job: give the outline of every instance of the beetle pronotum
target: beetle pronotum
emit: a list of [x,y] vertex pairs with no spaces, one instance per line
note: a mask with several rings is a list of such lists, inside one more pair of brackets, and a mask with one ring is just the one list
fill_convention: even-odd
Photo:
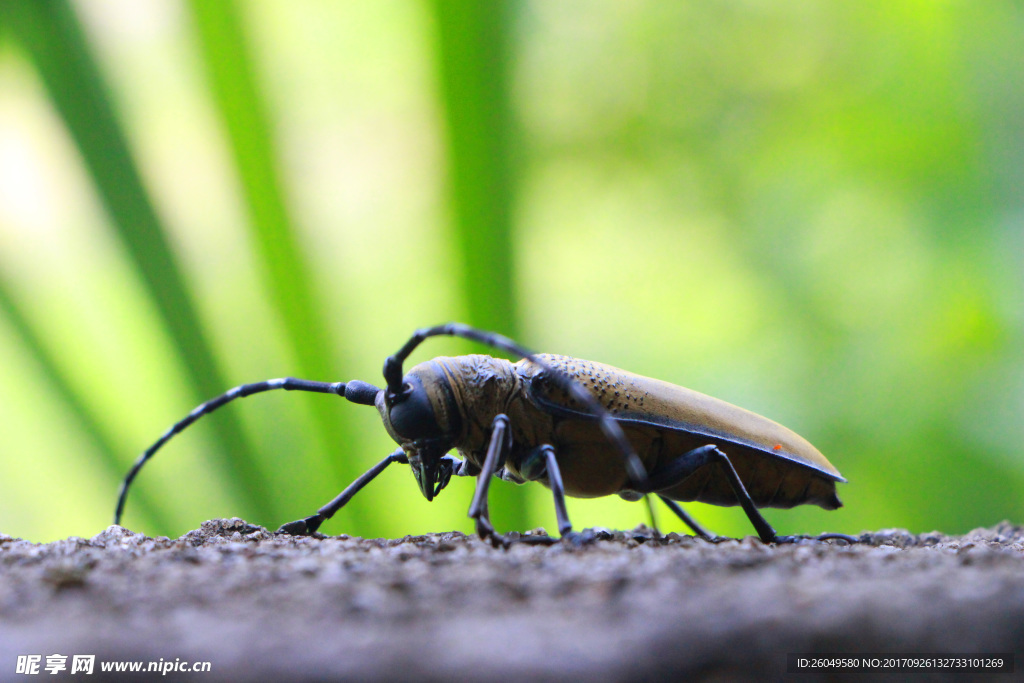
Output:
[[[538,481],[551,488],[560,535],[577,539],[566,511],[565,496],[594,497],[616,494],[629,501],[656,493],[697,535],[712,539],[675,501],[698,501],[727,506],[740,504],[764,543],[793,540],[778,536],[757,508],[815,504],[829,510],[841,507],[834,484],[846,481],[819,451],[797,434],[771,420],[698,392],[598,363],[563,356],[535,354],[506,337],[454,323],[419,330],[384,365],[384,389],[358,380],[331,383],[285,378],[238,386],[199,406],[172,427],[141,455],[122,482],[114,522],[120,524],[128,489],[143,465],[171,438],[198,419],[237,398],[276,389],[335,394],[359,405],[375,405],[389,434],[400,446],[311,516],[281,526],[279,533],[312,534],[391,463],[408,464],[428,502],[441,492],[453,475],[478,477],[469,513],[481,538],[508,546],[509,538],[493,530],[486,500],[492,477],[514,482]],[[467,338],[522,358],[518,363],[483,355],[433,358],[403,373],[405,359],[427,338],[444,335]],[[855,539],[841,534],[825,534],[821,538]],[[549,537],[522,537],[552,543]],[[462,460],[447,453],[456,448]]]

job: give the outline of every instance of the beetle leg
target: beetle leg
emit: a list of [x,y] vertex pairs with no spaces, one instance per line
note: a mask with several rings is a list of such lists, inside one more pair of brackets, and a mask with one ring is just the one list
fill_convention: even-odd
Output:
[[362,475],[345,489],[332,501],[319,509],[315,515],[282,525],[277,532],[293,535],[307,535],[316,531],[324,521],[330,518],[339,510],[357,493],[392,463],[408,464],[408,459],[403,449],[399,448]]
[[682,482],[700,468],[716,460],[714,452],[718,450],[715,445],[706,445],[692,450],[674,459],[671,463],[649,473],[648,478],[644,485],[631,487],[631,489],[643,494],[656,493],[673,487]]
[[519,485],[525,483],[525,480],[513,474],[506,469],[508,468],[502,467],[496,472],[494,476],[499,479]]
[[773,542],[780,543],[798,543],[804,540],[816,540],[820,541],[835,540],[840,540],[845,542],[849,545],[861,542],[858,537],[840,533],[830,532],[832,533],[824,533],[817,536],[798,535],[794,536],[776,536]]
[[656,540],[660,540],[661,534],[658,527],[656,515],[653,503],[649,494],[645,494],[642,498],[648,513],[650,523],[650,527]]
[[559,467],[556,460],[554,448],[550,445],[544,444],[540,448],[545,457],[549,485],[553,495],[557,522],[560,535],[565,537],[571,533],[572,525],[568,517],[565,500],[564,487]]
[[510,541],[503,535],[496,533],[494,528],[490,521],[487,500],[490,482],[498,469],[499,463],[503,463],[510,446],[509,429],[509,418],[503,414],[497,414],[493,420],[491,437],[484,463],[477,477],[477,485],[471,505],[467,516],[475,520],[476,530],[482,540],[490,540],[495,547],[499,545],[508,546]]
[[728,457],[725,453],[712,446],[712,451],[729,479],[732,489],[744,511],[754,527],[763,543],[773,543],[776,539],[776,532],[759,511],[751,498]]
[[647,494],[667,489],[683,481],[699,468],[712,462],[717,462],[722,468],[738,501],[757,532],[763,543],[771,543],[776,541],[776,532],[759,511],[749,495],[727,455],[712,444],[694,449],[675,459],[672,463],[649,474],[644,486],[633,488]]
[[[519,465],[525,480],[535,481],[547,478],[548,485],[553,495],[557,522],[561,538],[577,546],[585,545],[598,539],[599,535],[589,528],[581,532],[574,532],[566,509],[564,486],[554,448],[549,444],[544,444],[530,451]],[[539,545],[552,545],[558,543],[558,539],[546,535],[542,536],[524,536],[519,538],[517,542]]]
[[465,466],[466,465],[465,461],[453,455],[447,454],[440,459],[440,466],[451,469],[451,474],[455,476],[469,476]]
[[658,496],[664,504],[686,524],[695,534],[708,541],[715,541],[718,537],[714,534],[710,533],[699,524],[676,502],[662,495],[658,494]]
[[433,495],[435,497],[446,487],[450,480],[451,476],[469,476],[465,469],[465,462],[457,457],[450,455],[445,455],[439,460],[437,481]]

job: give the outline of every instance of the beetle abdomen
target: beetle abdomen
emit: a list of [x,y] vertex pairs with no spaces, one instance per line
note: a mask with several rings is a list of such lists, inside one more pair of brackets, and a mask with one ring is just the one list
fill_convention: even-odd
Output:
[[[835,493],[835,482],[845,481],[838,471],[814,446],[791,430],[767,418],[699,392],[596,362],[545,354],[540,358],[579,381],[618,421],[651,472],[691,450],[707,444],[714,444],[727,454],[758,507],[791,507],[808,502],[831,510],[842,505]],[[530,383],[533,400],[570,421],[583,420],[585,425],[560,427],[575,432],[574,441],[581,447],[585,441],[591,458],[608,460],[595,422],[586,410],[554,385],[544,381],[542,369],[524,360],[515,367]],[[721,505],[736,505],[736,498],[721,468],[707,465],[681,483],[661,493],[679,501],[698,501]],[[583,452],[568,454],[561,449],[558,458],[587,459]],[[593,423],[594,439],[581,439],[587,422]],[[596,487],[581,495],[608,495]],[[603,477],[604,489],[614,477]]]
[[[706,435],[661,428],[661,462],[670,461],[694,448],[713,443],[728,456],[751,498],[758,507],[789,508],[803,504],[814,504],[830,510],[842,505],[836,494],[835,485],[837,478],[800,462],[768,454],[762,450],[731,441],[709,439]],[[694,501],[723,506],[738,505],[738,500],[722,467],[711,464],[699,469],[681,483],[659,493],[676,501]]]

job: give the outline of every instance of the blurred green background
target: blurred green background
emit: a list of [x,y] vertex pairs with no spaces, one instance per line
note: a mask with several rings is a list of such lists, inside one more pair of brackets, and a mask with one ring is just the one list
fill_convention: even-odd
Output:
[[[141,451],[196,404],[237,384],[285,375],[380,383],[381,362],[421,326],[457,319],[507,334],[538,350],[597,360],[703,391],[774,418],[808,438],[844,473],[843,510],[768,511],[782,534],[893,527],[954,532],[1024,517],[1024,11],[1014,2],[483,2],[442,0],[209,2],[0,0],[0,532],[39,541],[96,534],[110,523],[119,479]],[[180,535],[209,517],[238,515],[271,528],[312,512],[393,447],[373,410],[325,396],[274,392],[234,403],[175,439],[142,472],[127,506],[125,525],[152,534]],[[396,466],[355,499],[324,532],[393,536],[472,527],[466,515],[473,482],[457,479],[433,504],[424,501],[407,469]],[[555,527],[549,494],[543,487],[496,484],[492,511],[498,528]],[[574,525],[631,528],[647,519],[645,507],[615,499],[569,502]],[[740,509],[690,505],[692,514],[720,534],[753,534]],[[431,340],[412,359],[484,349],[452,340]],[[662,529],[683,530],[662,507]]]

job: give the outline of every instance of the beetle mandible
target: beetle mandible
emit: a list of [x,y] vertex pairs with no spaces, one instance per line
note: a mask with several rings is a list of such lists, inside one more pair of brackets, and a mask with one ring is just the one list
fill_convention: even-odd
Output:
[[[792,431],[764,417],[698,392],[599,363],[562,356],[534,353],[503,336],[455,323],[420,329],[384,365],[384,389],[358,380],[331,383],[285,378],[238,386],[199,406],[172,427],[140,456],[122,483],[113,521],[120,524],[128,489],[143,465],[171,438],[198,419],[237,398],[276,389],[336,394],[356,404],[376,406],[388,434],[401,446],[369,470],[314,515],[283,525],[278,532],[300,535],[312,533],[393,462],[409,465],[423,495],[430,501],[447,485],[452,475],[478,477],[469,513],[481,538],[506,547],[511,540],[493,529],[486,502],[492,477],[514,482],[539,481],[552,491],[560,536],[581,539],[571,528],[564,496],[595,497],[616,494],[630,502],[654,493],[698,535],[714,541],[675,501],[697,501],[726,506],[740,505],[764,543],[791,541],[796,537],[779,537],[757,508],[815,504],[830,510],[841,506],[834,484],[847,481],[815,447]],[[417,346],[434,335],[463,337],[521,357],[518,363],[483,355],[434,358],[403,373],[403,364]],[[555,542],[549,537],[522,537],[535,542]],[[820,536],[856,541],[840,533]],[[456,448],[462,460],[447,453]]]

